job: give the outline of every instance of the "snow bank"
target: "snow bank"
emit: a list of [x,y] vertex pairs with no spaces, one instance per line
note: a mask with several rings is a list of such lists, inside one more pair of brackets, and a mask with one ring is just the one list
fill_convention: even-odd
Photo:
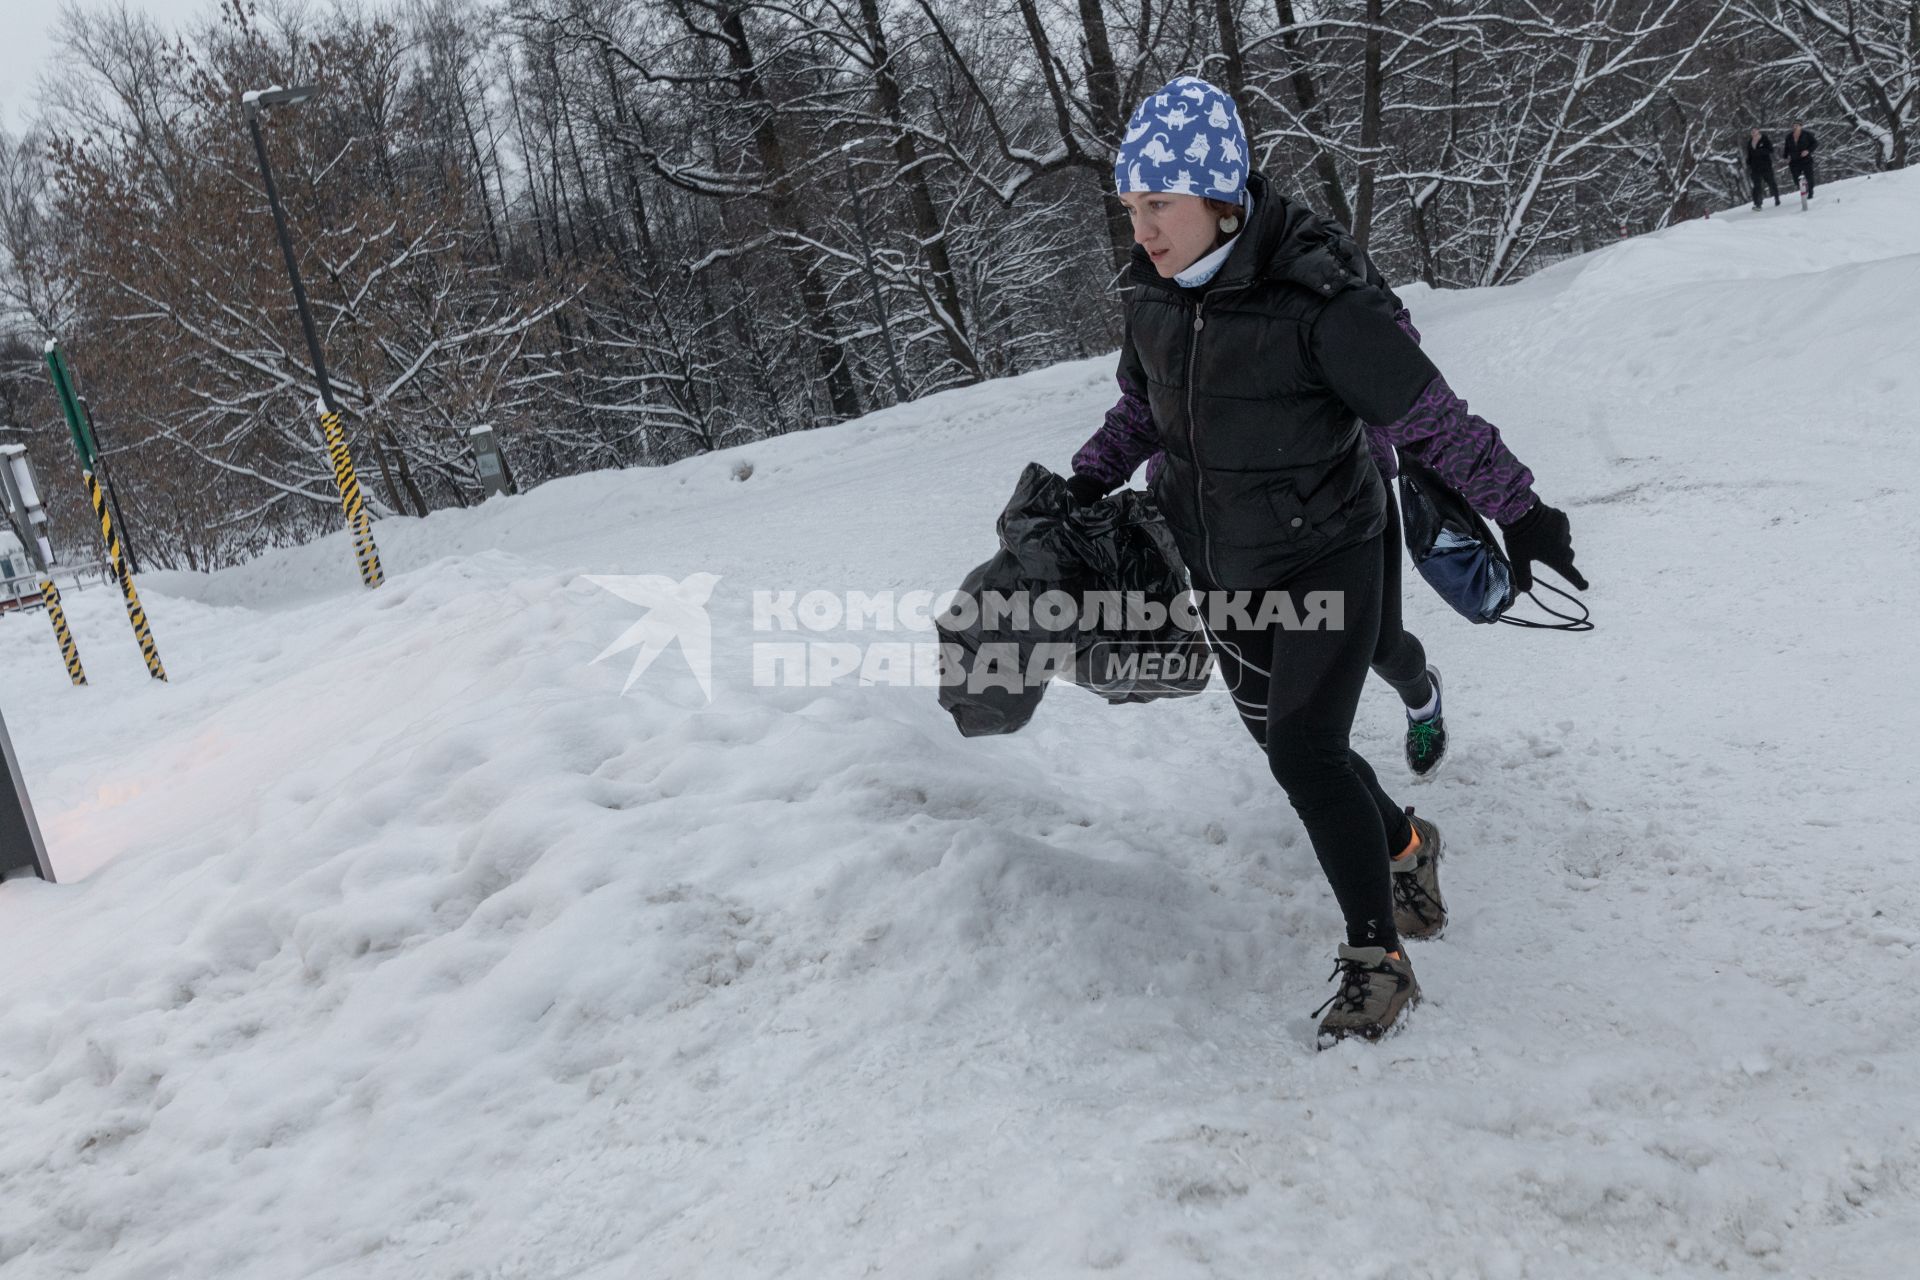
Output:
[[[42,617],[0,618],[6,709],[63,884],[0,887],[0,960],[15,980],[0,1038],[0,1277],[945,1277],[1903,1275],[1917,1231],[1920,901],[1905,869],[1912,563],[1920,542],[1911,418],[1920,173],[1826,186],[1814,210],[1714,217],[1563,264],[1509,290],[1408,295],[1439,363],[1571,512],[1600,630],[1585,638],[1468,629],[1412,584],[1409,618],[1447,674],[1455,756],[1434,784],[1404,781],[1394,698],[1371,689],[1358,736],[1392,790],[1443,824],[1454,927],[1413,954],[1430,999],[1388,1045],[1312,1048],[1338,916],[1293,816],[1221,696],[1116,710],[1062,687],[1015,738],[961,741],[926,689],[754,687],[752,589],[944,590],[992,548],[992,519],[1026,460],[1062,465],[1112,397],[1110,360],[1067,365],[657,471],[582,476],[471,510],[377,526],[389,585],[361,592],[342,536],[208,578],[158,573],[142,585],[172,685],[148,681],[113,597],[91,590],[68,599],[93,687],[67,689]],[[595,662],[638,613],[587,576],[715,572],[713,702],[669,651],[622,697],[631,652]]]

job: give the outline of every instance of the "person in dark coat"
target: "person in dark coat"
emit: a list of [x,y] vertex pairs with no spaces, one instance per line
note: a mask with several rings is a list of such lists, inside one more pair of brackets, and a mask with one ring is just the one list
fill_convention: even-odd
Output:
[[1797,183],[1804,183],[1805,193],[1809,199],[1813,196],[1815,187],[1814,156],[1817,146],[1815,135],[1797,122],[1783,141],[1783,145],[1790,173]]
[[[1379,426],[1364,423],[1370,454],[1384,484],[1386,537],[1382,539],[1382,607],[1379,634],[1371,664],[1372,672],[1395,690],[1405,706],[1404,760],[1417,778],[1430,776],[1443,763],[1448,742],[1439,668],[1429,663],[1422,641],[1405,626],[1401,589],[1401,518],[1393,482],[1399,472],[1397,451],[1392,443],[1398,424]],[[1166,460],[1145,402],[1123,397],[1101,430],[1073,460],[1077,471],[1068,488],[1097,497],[1111,487],[1094,476],[1131,476],[1144,456],[1150,483]],[[1393,318],[1417,344],[1421,339],[1408,310],[1401,306]],[[1368,262],[1368,283],[1394,295]]]
[[1745,156],[1748,173],[1750,178],[1753,207],[1757,212],[1763,208],[1762,185],[1770,189],[1776,206],[1781,203],[1774,170],[1772,142],[1759,128],[1753,128],[1746,146]]
[[1434,469],[1476,509],[1501,525],[1519,589],[1530,588],[1534,562],[1549,566],[1582,590],[1566,516],[1536,496],[1531,472],[1508,450],[1495,427],[1469,411],[1396,316],[1404,311],[1342,226],[1287,198],[1248,164],[1248,144],[1232,99],[1209,82],[1182,76],[1148,97],[1130,118],[1115,166],[1116,187],[1133,225],[1132,289],[1119,368],[1120,401],[1073,460],[1075,500],[1096,502],[1157,452],[1148,482],[1201,595],[1199,611],[1236,709],[1301,821],[1347,922],[1321,1036],[1379,1038],[1420,996],[1402,939],[1436,937],[1447,921],[1436,875],[1442,847],[1437,825],[1395,805],[1349,737],[1381,625],[1386,493],[1369,435]]

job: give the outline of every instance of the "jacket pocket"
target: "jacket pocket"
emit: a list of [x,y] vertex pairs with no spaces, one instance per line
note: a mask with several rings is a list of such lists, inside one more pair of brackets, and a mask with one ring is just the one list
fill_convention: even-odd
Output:
[[1344,506],[1338,483],[1323,484],[1304,499],[1289,479],[1277,479],[1268,489],[1268,507],[1274,527],[1272,536],[1274,543],[1289,549],[1289,555],[1312,551],[1342,529]]

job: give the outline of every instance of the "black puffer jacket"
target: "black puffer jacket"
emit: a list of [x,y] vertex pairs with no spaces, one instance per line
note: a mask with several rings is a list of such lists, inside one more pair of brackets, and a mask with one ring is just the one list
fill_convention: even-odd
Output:
[[[1810,165],[1813,153],[1817,151],[1818,143],[1812,131],[1803,129],[1796,139],[1790,129],[1783,140],[1782,149],[1790,170],[1797,175],[1802,167]],[[1802,157],[1803,151],[1809,154]]]
[[1253,174],[1254,215],[1218,274],[1206,287],[1188,290],[1158,276],[1144,250],[1136,246],[1121,376],[1145,388],[1167,461],[1151,487],[1200,586],[1253,591],[1276,586],[1322,557],[1377,535],[1384,524],[1384,489],[1365,445],[1361,421],[1386,425],[1404,416],[1438,371],[1393,319],[1399,304],[1341,226],[1283,198]]

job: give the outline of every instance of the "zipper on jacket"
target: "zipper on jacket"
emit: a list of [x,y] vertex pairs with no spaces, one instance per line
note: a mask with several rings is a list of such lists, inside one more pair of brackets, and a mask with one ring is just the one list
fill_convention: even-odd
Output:
[[1204,467],[1198,455],[1195,392],[1198,347],[1205,322],[1203,313],[1206,297],[1196,299],[1187,371],[1189,432],[1189,447],[1194,467],[1196,495],[1196,512],[1202,535],[1203,560],[1213,587],[1217,588],[1223,585],[1212,560],[1210,537],[1205,516]]

